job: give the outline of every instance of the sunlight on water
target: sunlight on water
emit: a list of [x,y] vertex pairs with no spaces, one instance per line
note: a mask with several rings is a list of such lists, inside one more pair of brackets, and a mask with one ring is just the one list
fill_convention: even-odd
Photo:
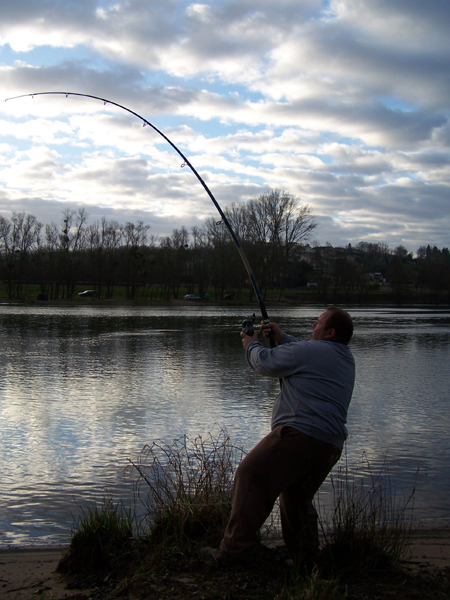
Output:
[[[254,377],[245,364],[239,336],[240,322],[254,311],[250,308],[180,307],[176,308],[77,308],[0,306],[0,458],[3,466],[0,487],[0,544],[44,544],[65,542],[75,514],[89,502],[100,501],[107,492],[130,503],[133,497],[133,479],[128,460],[135,460],[143,446],[157,438],[169,442],[180,435],[205,435],[215,426],[225,426],[235,444],[249,449],[269,430],[272,402],[278,388],[278,381]],[[351,310],[357,330],[351,347],[357,363],[357,382],[349,416],[346,461],[351,470],[365,452],[375,472],[387,461],[392,486],[406,496],[417,482],[415,518],[433,521],[449,519],[448,496],[450,489],[449,395],[450,311],[419,309],[356,309]],[[272,310],[271,318],[298,338],[310,338],[311,324],[322,308],[307,308]],[[321,501],[329,502],[331,489],[328,482],[321,492]]]

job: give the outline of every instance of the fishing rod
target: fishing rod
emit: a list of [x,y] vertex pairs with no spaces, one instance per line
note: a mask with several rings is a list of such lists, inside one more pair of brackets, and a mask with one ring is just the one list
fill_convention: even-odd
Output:
[[[90,98],[121,109],[131,114],[141,121],[144,127],[149,126],[157,133],[176,151],[183,161],[181,167],[188,166],[196,177],[212,201],[219,213],[223,222],[229,231],[241,257],[255,293],[258,300],[260,310],[264,322],[270,322],[263,299],[252,270],[239,240],[231,226],[229,221],[209,188],[203,179],[188,159],[182,152],[165,134],[149,121],[134,111],[116,102],[97,96],[88,94],[72,92],[52,91],[29,93],[5,99],[5,101],[28,97],[32,97],[43,95],[59,95]],[[249,335],[252,335],[253,329],[253,320],[245,320],[242,325],[242,330]],[[275,343],[272,336],[270,336],[270,345],[273,347]]]

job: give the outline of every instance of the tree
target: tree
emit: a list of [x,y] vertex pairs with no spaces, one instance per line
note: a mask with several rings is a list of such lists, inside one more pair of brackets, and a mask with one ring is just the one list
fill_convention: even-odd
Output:
[[123,229],[117,221],[112,220],[108,222],[103,216],[101,224],[101,248],[103,271],[103,277],[106,287],[106,297],[111,298],[113,294],[113,289],[115,280],[115,276],[118,266],[118,250],[121,244],[124,234]]
[[125,243],[125,265],[126,272],[124,273],[126,282],[127,299],[135,299],[138,286],[143,283],[143,277],[145,269],[146,258],[144,248],[147,241],[147,237],[150,226],[143,223],[143,221],[138,221],[138,223],[127,222],[123,229],[123,239]]
[[343,295],[346,302],[354,301],[354,294],[358,291],[360,300],[367,288],[368,281],[367,277],[361,265],[354,259],[351,246],[351,244],[345,248],[336,248],[334,262],[333,266],[334,292],[333,302],[336,303],[340,300],[339,295]]
[[39,243],[42,226],[33,215],[14,212],[10,220],[0,217],[0,257],[5,280],[6,280],[8,297],[21,296],[22,290],[23,278],[30,266],[30,254],[32,250],[36,249]]
[[[83,249],[87,231],[85,226],[89,215],[83,207],[77,211],[67,209],[63,211],[63,217],[60,232],[54,224],[46,231],[48,242],[53,244],[56,235],[58,248],[59,264],[60,268],[57,277],[58,283],[63,283],[63,295],[68,299],[73,297],[75,290],[75,285],[78,278],[78,271],[80,264],[80,251]],[[55,292],[57,298],[59,293],[57,285]]]
[[211,280],[212,269],[211,258],[211,253],[208,244],[208,239],[205,230],[196,226],[191,227],[192,243],[189,251],[190,255],[189,264],[192,284],[197,284],[198,288],[198,296],[203,297]]
[[[233,296],[239,295],[244,285],[247,274],[230,234],[224,223],[211,218],[206,220],[204,228],[204,237],[211,256],[210,271],[211,282],[214,286],[214,293],[215,297],[220,299],[227,295]],[[236,217],[240,218],[239,212],[233,212],[233,209],[227,217],[231,216],[232,220]],[[229,220],[230,223],[236,233],[233,223]]]
[[179,291],[181,283],[187,283],[183,279],[188,278],[188,265],[187,261],[188,257],[189,238],[189,234],[186,228],[182,227],[181,229],[174,229],[171,236],[163,237],[160,242],[160,254],[163,267],[163,282],[172,293],[174,298],[178,298]]
[[269,285],[276,285],[282,290],[286,285],[293,257],[294,250],[300,243],[308,238],[317,225],[308,205],[302,206],[296,197],[284,191],[272,190],[241,205],[233,205],[225,212],[234,229],[240,232],[242,241],[248,246],[248,250],[252,257],[253,268],[264,289]]
[[444,248],[440,250],[436,246],[432,247],[430,245],[418,247],[417,255],[418,285],[422,290],[425,287],[431,290],[434,296],[435,302],[438,302],[440,294],[445,291],[450,292],[450,254],[448,248]]

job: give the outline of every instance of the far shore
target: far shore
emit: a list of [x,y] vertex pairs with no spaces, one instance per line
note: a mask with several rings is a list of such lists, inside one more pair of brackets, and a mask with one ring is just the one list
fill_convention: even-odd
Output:
[[[183,298],[164,300],[155,300],[143,299],[129,300],[125,299],[85,298],[60,299],[54,300],[50,299],[45,301],[29,298],[9,299],[5,297],[0,298],[0,305],[7,306],[54,306],[70,308],[87,307],[144,307],[173,306],[224,307],[255,306],[255,311],[259,308],[257,299],[221,300],[187,300]],[[441,310],[450,309],[450,303],[414,302],[407,302],[397,303],[391,299],[381,299],[377,297],[363,303],[353,302],[336,302],[340,306],[367,308],[422,308]],[[327,300],[308,299],[308,301],[294,301],[288,298],[273,300],[264,300],[267,309],[274,309],[284,307],[305,308],[315,306],[328,306],[334,303],[331,299]]]

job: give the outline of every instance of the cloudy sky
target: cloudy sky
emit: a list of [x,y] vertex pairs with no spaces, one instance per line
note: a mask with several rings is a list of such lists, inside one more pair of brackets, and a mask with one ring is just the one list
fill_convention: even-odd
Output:
[[154,236],[169,235],[175,227],[200,225],[205,218],[218,216],[213,204],[189,169],[162,137],[127,112],[99,101],[75,96],[46,95],[3,101],[13,96],[49,91],[66,91],[102,97],[126,106],[162,130],[184,153],[199,172],[222,207],[260,195],[270,189],[286,190],[310,206],[319,223],[312,238],[323,244],[342,245],[361,241],[382,242],[393,248],[401,244],[414,253],[420,245],[450,246],[449,192],[450,188],[450,0],[210,0],[206,3],[183,0],[16,0],[0,4],[0,215],[10,217],[13,210],[34,214],[42,223],[61,222],[63,209],[87,208],[90,224],[104,217],[121,222],[143,220]]

